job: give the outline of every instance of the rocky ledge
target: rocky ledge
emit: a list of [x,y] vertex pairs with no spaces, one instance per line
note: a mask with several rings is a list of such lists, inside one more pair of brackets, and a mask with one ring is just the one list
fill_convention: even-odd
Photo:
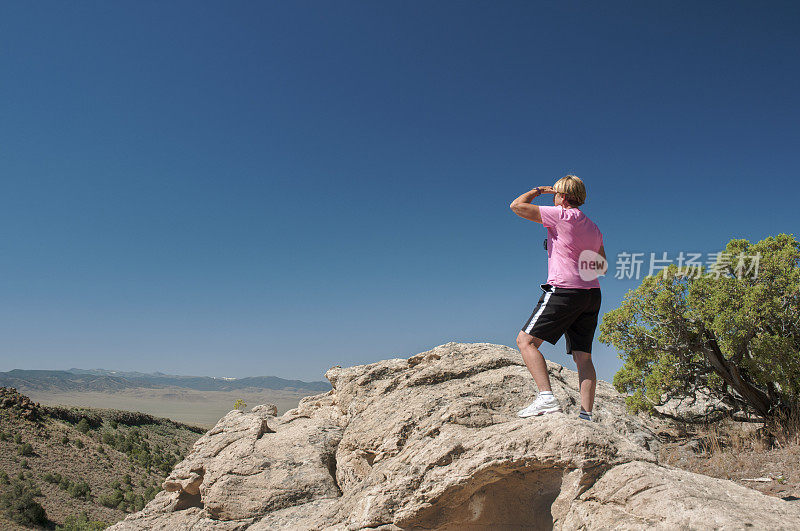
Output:
[[32,402],[28,397],[21,394],[14,388],[0,387],[0,409],[7,409],[16,410],[22,418],[33,421],[39,419],[40,415],[40,404]]
[[414,356],[347,368],[333,367],[326,374],[334,389],[302,399],[298,407],[277,418],[274,405],[261,405],[248,412],[231,411],[198,441],[189,456],[175,467],[158,495],[143,510],[114,525],[111,529],[212,529],[232,530],[307,529],[311,530],[523,528],[532,529],[617,529],[738,528],[787,529],[800,522],[800,507],[732,483],[657,464],[657,426],[644,418],[625,414],[623,398],[607,382],[598,382],[594,423],[578,420],[577,374],[557,364],[548,363],[554,390],[566,412],[520,420],[515,413],[533,399],[535,386],[517,351],[504,345],[448,343]]

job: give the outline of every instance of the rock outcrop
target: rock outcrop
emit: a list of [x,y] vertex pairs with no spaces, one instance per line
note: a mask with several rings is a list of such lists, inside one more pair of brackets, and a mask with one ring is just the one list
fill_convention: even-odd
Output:
[[40,419],[40,404],[32,402],[28,397],[21,394],[14,388],[0,387],[0,409],[8,409],[16,411],[21,417],[27,420],[34,421]]
[[325,373],[333,388],[330,392],[301,399],[299,406],[277,418],[275,406],[258,406],[250,412],[231,411],[196,443],[191,454],[170,473],[161,492],[143,510],[114,525],[111,529],[212,529],[235,530],[308,529],[327,530],[384,529],[580,529],[787,528],[800,523],[800,507],[729,482],[659,465],[654,453],[659,443],[653,424],[624,412],[624,399],[606,382],[598,382],[594,423],[578,420],[577,373],[549,362],[553,390],[566,412],[520,420],[515,413],[533,399],[535,386],[517,351],[501,345],[448,343],[406,359],[393,359],[350,368],[333,367]]

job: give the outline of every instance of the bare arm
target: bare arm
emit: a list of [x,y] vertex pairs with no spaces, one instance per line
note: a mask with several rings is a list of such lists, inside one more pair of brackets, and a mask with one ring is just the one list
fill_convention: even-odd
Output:
[[526,219],[540,223],[542,222],[539,210],[539,206],[530,204],[531,201],[543,193],[555,193],[551,186],[541,186],[524,193],[515,199],[510,205],[511,210],[517,215]]

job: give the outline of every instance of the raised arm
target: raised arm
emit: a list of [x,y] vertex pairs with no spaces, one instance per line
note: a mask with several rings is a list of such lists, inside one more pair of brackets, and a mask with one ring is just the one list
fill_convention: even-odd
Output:
[[510,205],[511,210],[516,214],[521,217],[535,222],[542,223],[541,217],[538,205],[529,204],[531,201],[543,193],[556,193],[551,186],[539,186],[517,197]]

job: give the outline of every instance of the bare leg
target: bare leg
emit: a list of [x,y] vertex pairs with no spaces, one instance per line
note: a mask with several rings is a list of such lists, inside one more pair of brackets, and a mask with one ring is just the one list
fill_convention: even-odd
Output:
[[573,358],[577,366],[581,399],[581,405],[584,411],[591,412],[593,407],[596,384],[596,372],[591,359],[591,354],[583,351],[573,351]]
[[520,331],[517,338],[517,343],[524,361],[528,369],[532,375],[539,391],[551,391],[550,380],[545,359],[538,349],[543,340],[526,333],[524,331]]

